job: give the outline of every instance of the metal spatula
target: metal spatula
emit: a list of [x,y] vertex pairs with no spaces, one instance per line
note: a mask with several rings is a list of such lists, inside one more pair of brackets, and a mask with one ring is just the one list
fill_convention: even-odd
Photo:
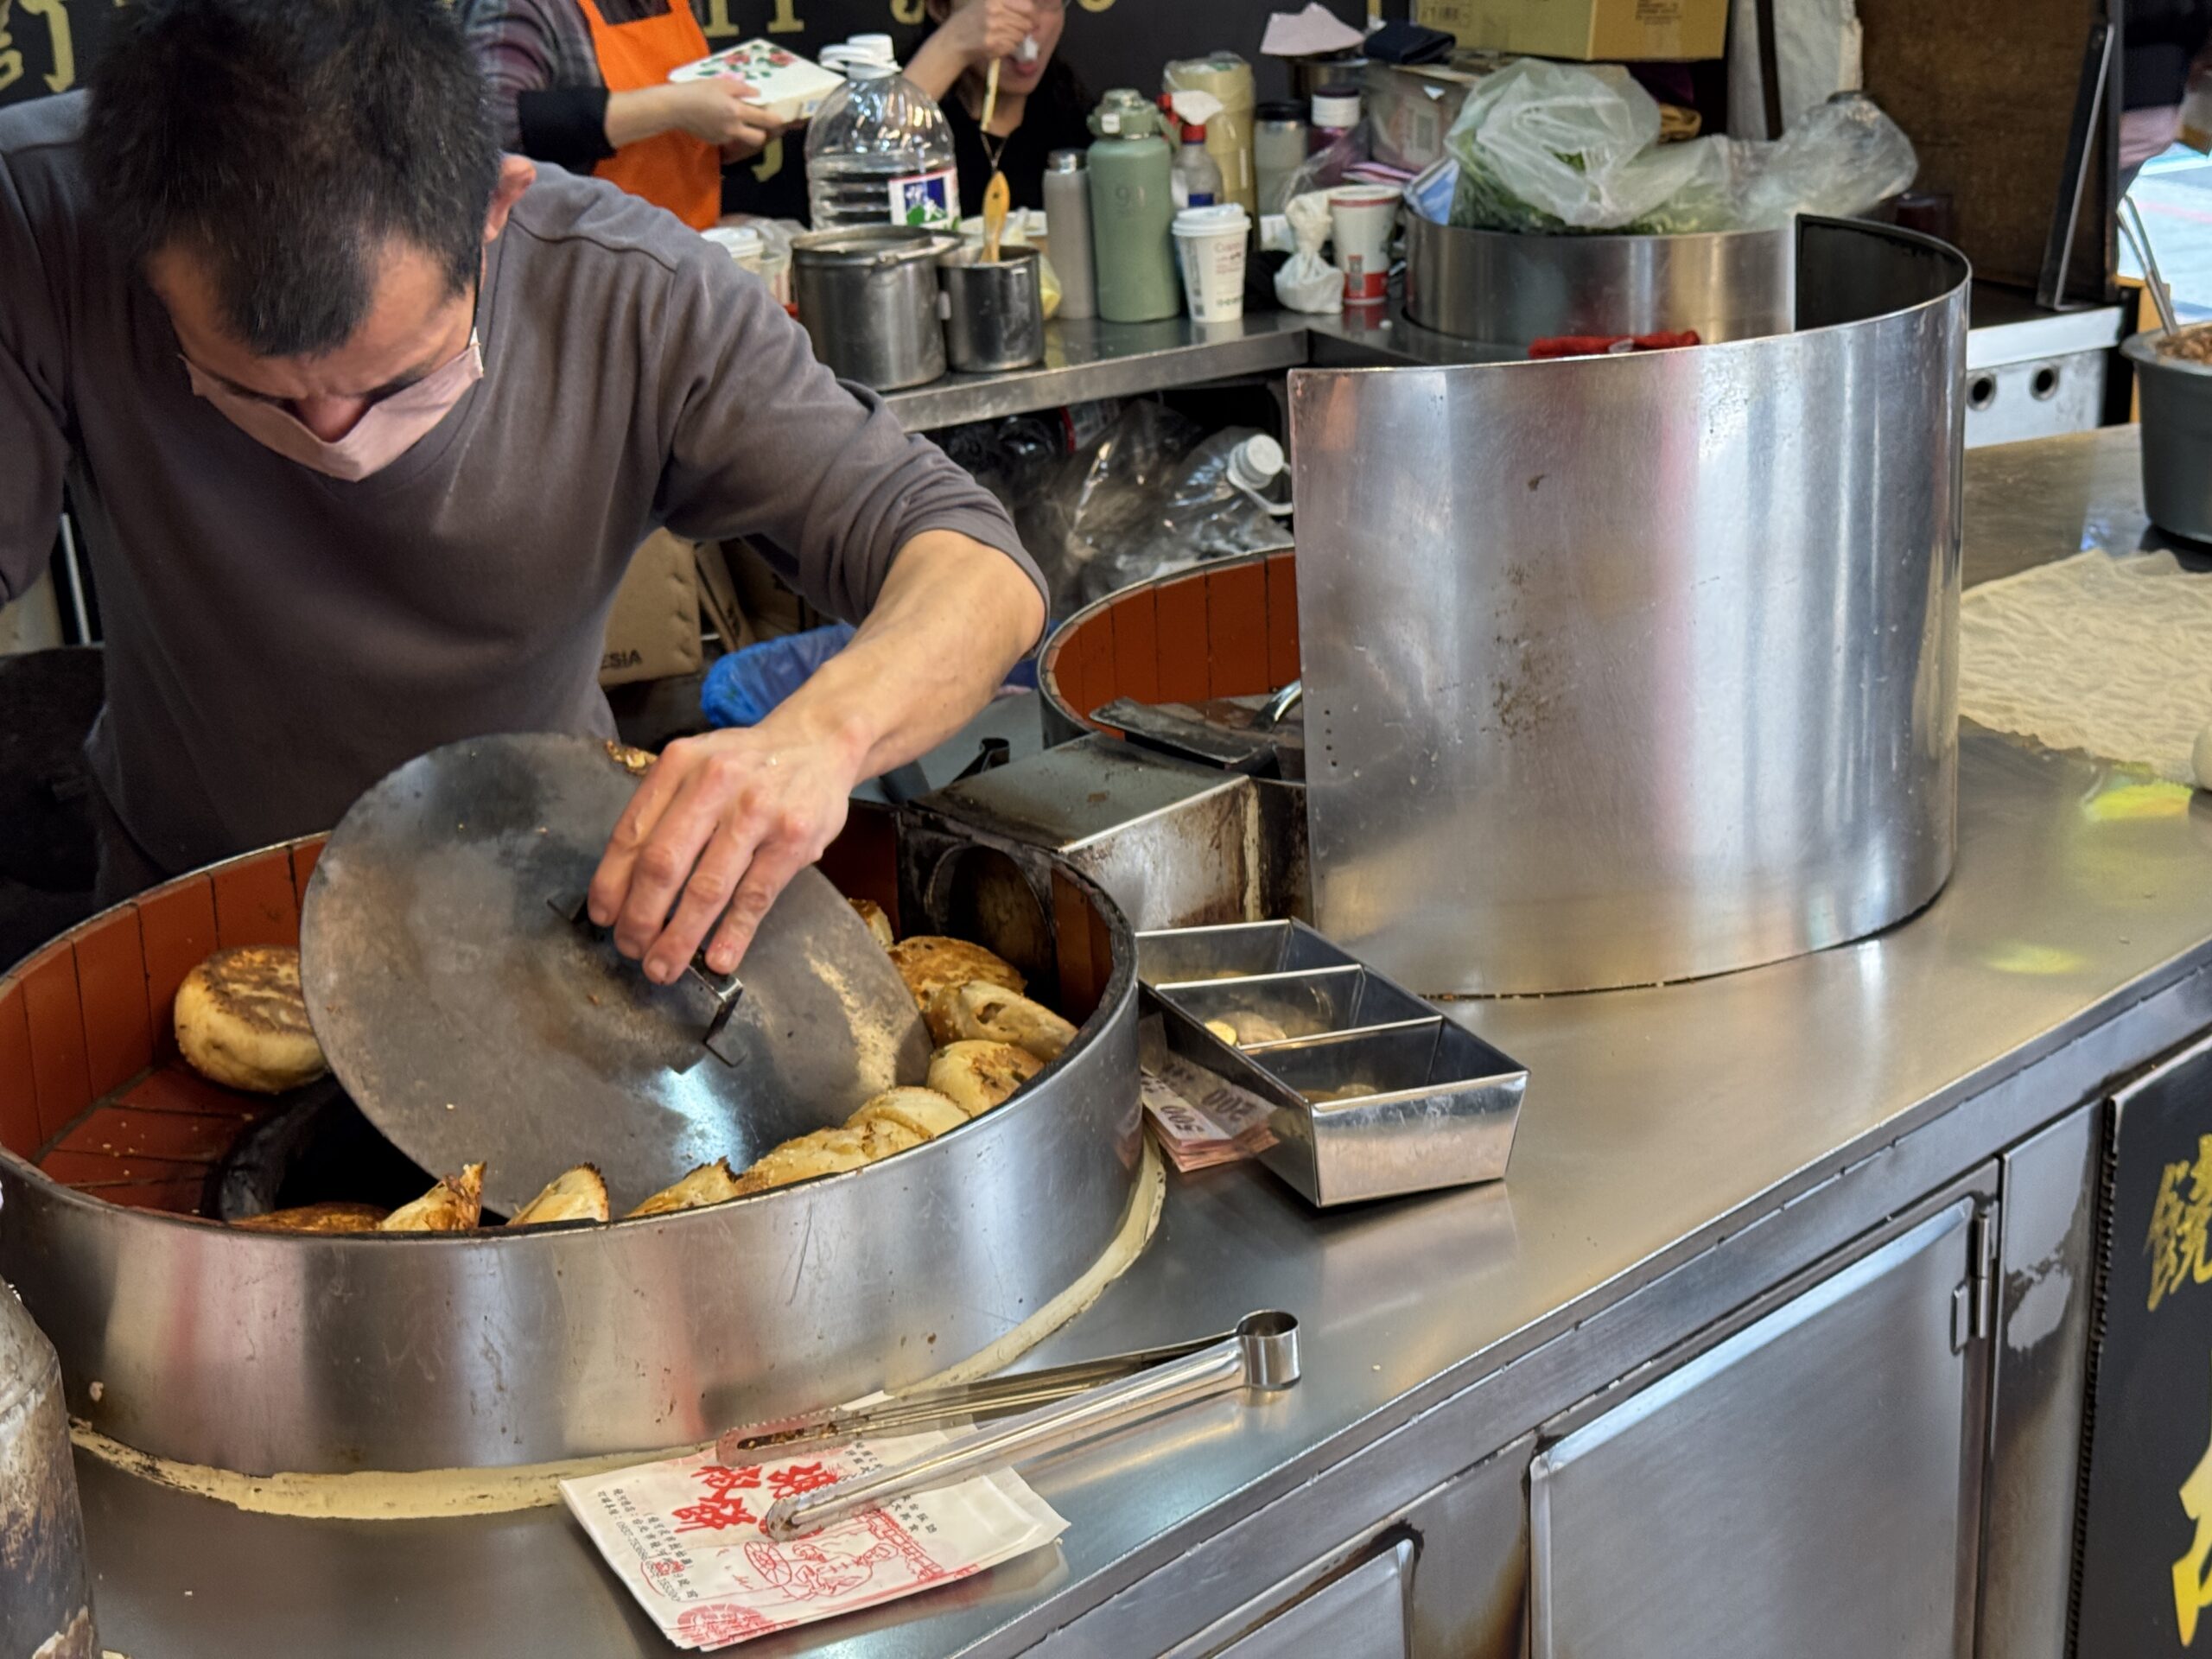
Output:
[[562,1169],[583,1161],[598,1166],[620,1211],[717,1156],[740,1168],[780,1141],[841,1122],[874,1093],[924,1076],[930,1047],[911,994],[842,895],[816,871],[804,872],[772,908],[736,976],[726,982],[698,967],[671,986],[655,986],[580,915],[582,897],[637,779],[597,739],[543,734],[477,739],[433,752],[401,768],[363,795],[334,832],[306,893],[302,924],[302,976],[311,1020],[336,1076],[378,1130],[425,1169],[442,1173],[482,1160],[486,1205],[510,1214]]

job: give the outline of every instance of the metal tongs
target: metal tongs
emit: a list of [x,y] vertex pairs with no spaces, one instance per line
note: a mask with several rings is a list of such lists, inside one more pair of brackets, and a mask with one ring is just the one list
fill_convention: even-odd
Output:
[[2145,280],[2164,333],[2171,335],[2179,328],[2171,298],[2171,292],[2160,273],[2148,231],[2132,194],[2122,197],[2118,219],[2120,230],[2133,245],[2144,271]]
[[1249,1314],[1230,1331],[1198,1341],[1133,1352],[730,1431],[717,1442],[716,1457],[722,1462],[839,1443],[870,1434],[910,1432],[1027,1407],[1037,1408],[999,1423],[971,1430],[913,1459],[774,1503],[761,1522],[769,1538],[784,1541],[913,1492],[950,1484],[1058,1450],[1186,1404],[1244,1388],[1270,1393],[1293,1387],[1300,1376],[1296,1319],[1284,1312],[1267,1311]]

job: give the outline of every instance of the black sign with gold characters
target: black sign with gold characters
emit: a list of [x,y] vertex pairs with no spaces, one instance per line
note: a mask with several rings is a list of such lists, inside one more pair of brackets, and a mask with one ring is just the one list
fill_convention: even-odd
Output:
[[2096,1344],[2078,1624],[2077,1659],[2165,1659],[2212,1653],[2212,1039],[2170,1061],[2116,1096],[2103,1303]]

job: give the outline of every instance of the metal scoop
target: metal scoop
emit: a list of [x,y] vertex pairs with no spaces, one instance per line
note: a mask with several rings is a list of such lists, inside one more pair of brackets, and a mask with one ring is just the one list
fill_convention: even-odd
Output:
[[[781,1542],[917,1491],[947,1485],[1059,1450],[1195,1402],[1243,1389],[1270,1394],[1293,1387],[1300,1376],[1296,1319],[1286,1313],[1270,1310],[1247,1315],[1230,1333],[1164,1363],[1146,1355],[1120,1357],[1138,1365],[1129,1375],[1007,1421],[974,1430],[910,1461],[774,1503],[763,1517],[763,1531]],[[1038,1376],[997,1380],[1001,1386],[1034,1382]]]
[[740,1168],[782,1140],[841,1122],[871,1095],[924,1075],[930,1049],[912,994],[842,895],[816,871],[802,872],[769,911],[735,978],[696,970],[659,987],[579,916],[582,896],[639,779],[601,740],[538,734],[470,740],[413,760],[368,791],[346,815],[323,851],[302,906],[302,969],[310,1019],[334,1072],[370,1121],[403,1152],[434,1173],[484,1161],[486,1205],[511,1214],[563,1168],[590,1161],[606,1179],[619,1212],[718,1156]]

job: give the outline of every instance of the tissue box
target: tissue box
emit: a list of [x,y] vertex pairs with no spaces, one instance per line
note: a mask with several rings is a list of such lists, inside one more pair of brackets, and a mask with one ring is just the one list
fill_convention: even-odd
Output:
[[746,41],[671,71],[667,78],[672,82],[722,78],[741,80],[754,89],[752,100],[788,123],[809,119],[830,93],[843,84],[843,77],[762,38]]
[[1718,59],[1725,55],[1729,0],[1415,0],[1414,21],[1452,34],[1461,45],[1529,55],[1588,61],[1690,60]]

